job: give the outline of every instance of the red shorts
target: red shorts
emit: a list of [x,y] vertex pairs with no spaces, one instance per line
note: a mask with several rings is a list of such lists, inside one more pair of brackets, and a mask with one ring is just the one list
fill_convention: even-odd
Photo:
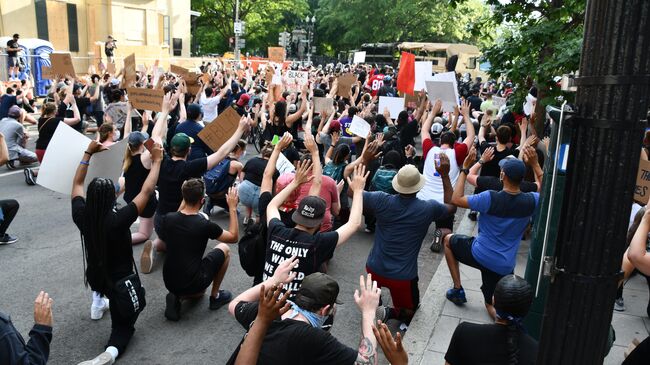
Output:
[[390,290],[393,306],[398,312],[401,309],[408,309],[414,311],[418,309],[420,297],[419,299],[418,277],[410,280],[389,279],[375,273],[366,265],[366,271],[372,275],[372,280],[377,281],[378,287],[387,288]]
[[40,149],[36,149],[35,152],[39,163],[42,163],[43,158],[46,151],[47,150]]

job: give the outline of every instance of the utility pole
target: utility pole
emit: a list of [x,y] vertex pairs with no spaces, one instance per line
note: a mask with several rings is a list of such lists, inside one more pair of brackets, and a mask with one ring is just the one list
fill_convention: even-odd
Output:
[[551,281],[543,321],[537,364],[601,364],[607,351],[608,335],[624,250],[629,216],[632,204],[643,133],[647,120],[650,83],[650,47],[645,36],[650,34],[650,2],[643,0],[588,0],[584,26],[585,30],[576,98],[577,114],[566,123],[571,135],[565,188]]
[[[239,61],[240,60],[239,37],[240,37],[239,32],[235,32],[235,47],[234,51],[235,56],[235,60]],[[239,23],[239,0],[236,0],[235,15],[235,23]]]

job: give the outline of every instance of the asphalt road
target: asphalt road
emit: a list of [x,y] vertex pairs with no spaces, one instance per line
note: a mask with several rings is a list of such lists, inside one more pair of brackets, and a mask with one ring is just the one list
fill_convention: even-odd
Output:
[[[74,364],[91,358],[102,352],[110,333],[110,316],[107,312],[101,321],[90,321],[91,290],[84,287],[82,255],[79,232],[72,222],[69,197],[37,186],[26,186],[22,172],[13,174],[4,167],[0,167],[0,199],[14,198],[20,202],[20,211],[8,231],[20,239],[17,243],[0,247],[0,310],[10,315],[17,329],[26,337],[33,323],[33,300],[41,289],[47,291],[54,300],[54,327],[49,364]],[[225,308],[213,311],[208,310],[208,298],[204,297],[193,306],[184,305],[180,322],[168,322],[163,316],[166,291],[162,278],[162,261],[158,260],[151,274],[141,276],[147,291],[147,307],[136,322],[136,332],[127,350],[119,360],[119,364],[224,364],[238,344],[245,332]],[[346,304],[339,306],[332,333],[342,342],[356,349],[360,337],[360,314],[354,303],[353,294],[358,285],[359,275],[364,273],[365,262],[374,237],[360,230],[348,243],[338,249],[329,266],[329,274],[338,280],[341,287],[340,299]],[[221,288],[230,290],[236,295],[251,286],[253,280],[240,268],[236,244],[233,245],[231,265]],[[428,248],[434,228],[432,224],[421,250],[419,263],[420,291],[424,292],[442,256],[430,252]],[[218,212],[211,218],[223,227],[227,226],[226,215]],[[143,245],[134,246],[134,256],[137,264]],[[256,154],[249,146],[248,157]],[[383,297],[386,302],[390,296],[385,290]]]

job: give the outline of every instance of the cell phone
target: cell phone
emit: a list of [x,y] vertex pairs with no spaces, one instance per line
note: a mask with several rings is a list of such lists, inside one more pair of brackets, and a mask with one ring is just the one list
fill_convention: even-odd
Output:
[[151,153],[153,148],[154,142],[152,138],[148,139],[143,143],[146,149]]

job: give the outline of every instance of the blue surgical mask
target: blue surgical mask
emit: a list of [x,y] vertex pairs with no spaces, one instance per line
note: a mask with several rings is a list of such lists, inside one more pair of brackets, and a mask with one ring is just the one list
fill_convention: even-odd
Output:
[[321,328],[325,322],[328,316],[324,316],[311,312],[307,311],[299,307],[293,302],[289,301],[291,305],[293,312],[288,318],[293,319],[299,314],[303,315],[310,323],[314,328]]

